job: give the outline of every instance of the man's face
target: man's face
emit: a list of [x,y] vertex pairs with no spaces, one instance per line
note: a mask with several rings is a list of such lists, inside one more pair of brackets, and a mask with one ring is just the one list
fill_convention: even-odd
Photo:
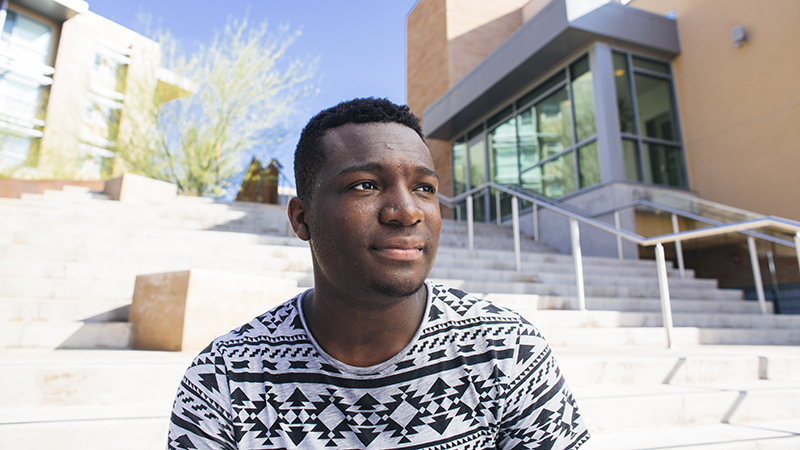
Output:
[[421,288],[433,265],[441,231],[441,220],[437,197],[438,181],[428,147],[412,129],[396,123],[371,123],[367,124],[348,124],[327,131],[323,139],[326,161],[318,175],[311,199],[305,203],[305,220],[315,265],[315,282],[318,289],[323,285],[339,295],[371,293],[392,297],[403,297],[413,294]]

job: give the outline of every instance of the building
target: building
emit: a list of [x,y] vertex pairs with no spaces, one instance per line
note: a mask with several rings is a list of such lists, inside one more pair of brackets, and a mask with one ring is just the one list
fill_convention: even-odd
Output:
[[87,2],[80,0],[1,0],[0,5],[0,132],[0,173],[20,178],[50,178],[95,179],[107,178],[114,169],[115,143],[132,123],[131,119],[140,106],[152,102],[155,91],[168,85],[169,73],[160,68],[160,49],[156,42],[89,11]]
[[[789,0],[754,2],[747,0],[507,0],[420,0],[407,19],[407,89],[410,108],[423,118],[423,127],[441,178],[441,192],[451,197],[489,181],[514,186],[594,213],[638,199],[673,193],[684,194],[753,212],[799,220],[800,160],[800,78],[792,76],[800,70],[800,2]],[[622,217],[622,227],[646,235],[665,225],[639,210]],[[495,195],[476,195],[474,211],[476,220],[494,221],[497,214]],[[613,254],[613,239],[588,239],[588,254]],[[551,230],[553,246],[569,249],[565,228]],[[625,257],[640,257],[639,248],[625,247]],[[501,196],[501,215],[507,215],[511,208]],[[728,248],[717,256],[731,259]],[[792,250],[783,256],[794,258]]]

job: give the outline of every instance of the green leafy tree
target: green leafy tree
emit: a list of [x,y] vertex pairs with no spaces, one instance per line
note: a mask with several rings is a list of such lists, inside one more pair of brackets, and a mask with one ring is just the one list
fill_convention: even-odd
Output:
[[317,91],[314,85],[315,59],[289,59],[287,50],[301,34],[283,26],[272,34],[264,23],[257,27],[248,26],[248,21],[230,19],[223,32],[215,37],[210,46],[202,46],[190,56],[184,56],[175,40],[166,32],[157,37],[165,67],[169,68],[171,76],[160,75],[158,80],[145,77],[140,80],[141,88],[135,100],[127,101],[117,143],[117,154],[121,163],[117,169],[136,173],[176,184],[180,192],[186,195],[221,195],[232,179],[246,169],[245,155],[255,154],[268,159],[265,149],[283,140],[304,110],[306,103]]

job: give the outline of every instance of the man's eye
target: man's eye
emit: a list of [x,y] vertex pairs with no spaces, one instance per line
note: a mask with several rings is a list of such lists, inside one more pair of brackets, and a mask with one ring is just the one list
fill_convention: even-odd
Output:
[[375,183],[368,181],[364,181],[366,182],[361,182],[353,186],[353,189],[356,190],[364,191],[377,189],[377,187]]
[[423,185],[425,186],[421,186],[417,189],[419,190],[426,193],[430,193],[431,194],[436,193],[436,189],[434,186],[430,185]]

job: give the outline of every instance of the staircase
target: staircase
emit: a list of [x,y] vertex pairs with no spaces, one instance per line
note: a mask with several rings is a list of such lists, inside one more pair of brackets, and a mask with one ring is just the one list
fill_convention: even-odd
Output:
[[[311,262],[306,244],[291,235],[282,208],[264,205],[224,204],[196,198],[180,198],[167,204],[127,205],[81,188],[69,187],[39,195],[26,194],[20,199],[0,199],[0,355],[0,449],[163,448],[169,411],[177,383],[194,354],[131,351],[132,329],[127,320],[136,275],[201,268],[279,277],[296,282],[298,292],[311,285]],[[539,328],[551,344],[594,436],[585,448],[610,450],[672,448],[733,449],[800,449],[800,316],[760,315],[757,303],[744,300],[741,291],[718,289],[714,280],[695,279],[691,271],[681,280],[676,270],[669,271],[677,350],[666,350],[655,262],[583,257],[587,312],[578,311],[572,258],[525,239],[521,272],[515,271],[510,228],[476,223],[476,250],[466,250],[466,224],[444,221],[440,250],[430,278],[486,297],[519,311]]]

